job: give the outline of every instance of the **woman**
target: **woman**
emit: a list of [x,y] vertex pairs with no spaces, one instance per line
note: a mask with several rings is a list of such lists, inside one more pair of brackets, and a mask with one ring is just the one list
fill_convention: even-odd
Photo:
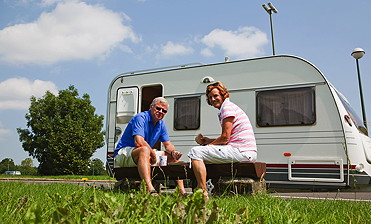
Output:
[[206,91],[207,103],[215,108],[219,109],[218,117],[222,128],[222,132],[220,136],[215,139],[205,137],[200,134],[195,139],[200,146],[193,147],[188,154],[188,156],[191,160],[192,168],[196,177],[198,188],[204,189],[204,195],[207,196],[206,185],[206,175],[207,177],[205,163],[227,163],[248,161],[252,162],[256,160],[257,156],[257,150],[256,143],[252,127],[248,117],[243,110],[229,100],[229,92],[220,81],[215,83],[208,85]]

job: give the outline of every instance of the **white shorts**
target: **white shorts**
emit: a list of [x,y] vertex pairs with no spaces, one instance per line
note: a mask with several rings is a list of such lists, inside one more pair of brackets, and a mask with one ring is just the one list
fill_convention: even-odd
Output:
[[197,146],[192,148],[188,154],[188,157],[192,159],[204,161],[206,163],[217,163],[215,164],[221,163],[244,162],[252,162],[256,161],[257,157],[257,153],[254,151],[246,151],[242,152],[237,148],[233,147],[229,145],[210,145],[206,146]]
[[[134,147],[124,147],[120,149],[114,159],[114,167],[136,167],[137,165],[134,161],[131,155],[133,150],[136,148]],[[156,155],[156,163],[152,165],[154,166],[159,164],[159,156],[160,156],[164,155],[164,151],[159,151],[155,149],[152,149],[155,151]]]

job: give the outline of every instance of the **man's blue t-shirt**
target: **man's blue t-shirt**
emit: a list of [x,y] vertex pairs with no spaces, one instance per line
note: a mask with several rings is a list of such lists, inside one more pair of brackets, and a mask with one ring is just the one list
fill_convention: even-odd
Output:
[[132,118],[128,124],[120,140],[115,149],[114,156],[116,156],[119,150],[124,147],[135,147],[134,138],[135,135],[139,135],[143,137],[146,142],[152,147],[153,147],[155,143],[159,140],[162,142],[170,141],[167,130],[165,124],[163,120],[159,120],[155,126],[153,121],[149,110],[139,113]]

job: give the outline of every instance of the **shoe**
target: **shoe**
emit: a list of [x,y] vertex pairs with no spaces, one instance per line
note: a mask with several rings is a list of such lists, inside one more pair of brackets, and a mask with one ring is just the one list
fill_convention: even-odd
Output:
[[206,189],[203,193],[205,202],[207,202],[209,199],[209,194],[207,190]]
[[151,190],[149,193],[151,196],[158,197],[159,195],[157,191],[155,190]]

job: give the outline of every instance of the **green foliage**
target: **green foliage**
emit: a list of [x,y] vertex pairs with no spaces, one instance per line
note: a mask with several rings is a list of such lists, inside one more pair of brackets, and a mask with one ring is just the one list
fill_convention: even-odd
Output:
[[38,169],[35,167],[24,166],[20,165],[22,166],[17,166],[16,170],[20,171],[22,175],[22,176],[27,175],[35,176],[38,175]]
[[36,172],[38,171],[36,167],[34,167],[33,160],[31,158],[27,158],[22,161],[20,166],[17,166],[17,170],[21,171],[22,175],[35,175],[39,174]]
[[101,159],[96,158],[89,161],[89,167],[87,172],[85,173],[88,175],[96,176],[97,175],[103,175],[107,174],[105,169],[104,164]]
[[37,169],[38,168],[34,167],[33,162],[31,158],[27,158],[21,162],[21,165],[15,165],[13,159],[9,158],[4,158],[0,163],[0,174],[2,174],[6,171],[9,170],[16,171],[20,171],[22,175],[37,175]]
[[19,138],[25,151],[38,160],[39,164],[39,173],[46,175],[73,174],[81,174],[87,171],[90,158],[96,150],[104,145],[104,132],[102,131],[103,123],[103,116],[99,116],[95,114],[95,109],[91,104],[89,94],[84,94],[81,99],[76,88],[71,85],[68,89],[59,91],[57,96],[48,91],[43,97],[38,99],[31,97],[31,104],[28,112],[25,116],[27,123],[27,129],[17,128]]
[[3,159],[0,163],[0,174],[3,174],[5,171],[10,170],[16,170],[16,165],[14,163],[13,159],[9,158],[7,158]]
[[0,219],[0,223],[149,223],[153,224],[160,223],[184,223],[188,224],[195,223],[318,223],[368,223],[371,218],[369,211],[369,202],[355,202],[324,200],[320,201],[302,200],[285,200],[273,197],[267,194],[260,194],[253,196],[243,196],[239,195],[233,196],[211,197],[209,201],[205,201],[201,191],[197,191],[188,197],[182,197],[177,190],[174,194],[154,197],[143,190],[125,193],[99,188],[88,188],[75,185],[63,184],[38,185],[13,182],[0,182]]
[[28,167],[33,167],[34,165],[33,164],[33,160],[31,158],[27,158],[25,159],[21,162],[21,166]]

